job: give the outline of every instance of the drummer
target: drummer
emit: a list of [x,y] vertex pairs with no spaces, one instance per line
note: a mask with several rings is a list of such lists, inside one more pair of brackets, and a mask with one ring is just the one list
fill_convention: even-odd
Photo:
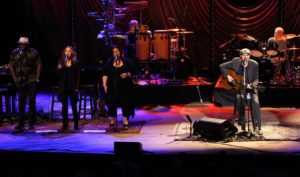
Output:
[[127,39],[124,54],[125,57],[133,67],[136,73],[137,73],[138,67],[138,63],[136,57],[136,36],[138,32],[138,24],[139,24],[137,20],[133,19],[129,21],[129,29],[126,33]]
[[127,42],[125,52],[125,57],[129,59],[129,60],[133,60],[135,59],[136,49],[136,36],[138,28],[138,21],[134,19],[132,19],[129,23],[129,31],[126,32],[127,38]]
[[274,31],[274,36],[268,39],[268,42],[275,42],[279,45],[278,46],[277,50],[280,52],[281,52],[287,49],[287,38],[284,32],[284,29],[281,27],[276,27]]
[[269,43],[274,42],[278,45],[277,50],[278,51],[277,56],[271,57],[271,59],[272,63],[276,66],[278,71],[276,73],[274,77],[275,80],[277,80],[276,83],[280,83],[281,84],[285,83],[288,78],[286,78],[286,65],[287,65],[285,61],[285,52],[287,48],[287,44],[288,44],[286,33],[285,35],[284,30],[282,27],[276,27],[274,31],[274,36],[269,38],[268,41]]

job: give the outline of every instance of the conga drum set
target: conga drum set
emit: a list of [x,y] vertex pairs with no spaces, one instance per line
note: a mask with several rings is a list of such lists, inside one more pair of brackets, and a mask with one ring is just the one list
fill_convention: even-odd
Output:
[[151,32],[148,28],[143,29],[145,28],[140,26],[136,38],[136,58],[141,65],[147,64],[155,66],[159,68],[152,69],[162,75],[168,72],[173,74],[173,79],[177,80],[176,79],[174,74],[176,73],[175,61],[177,52],[187,51],[185,44],[186,40],[185,35],[194,33],[185,29],[180,28],[176,28],[163,30],[154,30],[153,36]]

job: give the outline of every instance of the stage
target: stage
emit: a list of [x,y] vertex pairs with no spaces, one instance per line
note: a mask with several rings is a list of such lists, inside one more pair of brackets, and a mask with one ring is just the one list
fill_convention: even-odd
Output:
[[[296,108],[280,108],[262,107],[262,128],[264,139],[255,141],[251,140],[239,141],[235,141],[227,142],[222,140],[217,142],[205,141],[196,138],[186,139],[190,132],[190,124],[186,116],[187,114],[194,121],[208,117],[218,119],[230,119],[232,115],[232,107],[218,107],[211,103],[204,103],[195,102],[186,104],[172,104],[150,105],[139,106],[136,111],[136,116],[130,120],[130,130],[124,130],[120,121],[117,131],[113,131],[107,128],[109,121],[105,118],[84,119],[80,120],[80,130],[74,131],[61,132],[61,123],[59,118],[51,121],[43,120],[39,120],[35,130],[30,130],[26,127],[25,131],[21,133],[13,131],[14,125],[10,121],[4,122],[0,129],[1,131],[0,148],[4,151],[55,152],[78,153],[114,154],[114,142],[141,142],[143,149],[143,153],[150,154],[217,154],[221,152],[228,154],[298,154],[300,151],[300,133],[299,129],[300,125],[300,110]],[[236,127],[240,128],[237,124]]]
[[[61,131],[62,122],[59,115],[54,116],[53,120],[48,120],[48,112],[51,100],[51,93],[38,93],[38,101],[37,108],[40,118],[34,130],[28,130],[27,125],[24,132],[15,132],[13,128],[16,124],[16,118],[6,119],[0,128],[0,148],[1,160],[4,170],[3,174],[8,176],[14,174],[36,176],[45,174],[59,176],[72,176],[80,174],[84,176],[95,176],[103,175],[104,171],[114,177],[121,172],[135,177],[135,173],[151,176],[159,174],[172,175],[178,174],[185,175],[188,170],[191,176],[199,175],[199,167],[203,173],[209,173],[213,175],[232,175],[232,171],[241,172],[249,172],[249,174],[269,173],[274,174],[295,174],[298,166],[300,147],[300,109],[295,107],[262,107],[262,123],[263,139],[238,139],[235,135],[241,132],[240,127],[235,124],[239,131],[227,141],[227,139],[216,141],[199,139],[196,135],[189,139],[191,124],[187,118],[188,114],[193,122],[207,118],[212,118],[221,122],[231,119],[233,108],[229,106],[220,107],[211,102],[205,101],[201,103],[200,101],[174,104],[157,104],[137,105],[136,116],[129,120],[129,130],[124,130],[121,121],[121,109],[118,110],[119,121],[117,130],[114,131],[108,128],[109,120],[103,117],[97,117],[92,119],[88,116],[79,120],[79,131],[73,131],[71,122],[69,131]],[[58,102],[54,110],[59,112],[61,108]],[[23,166],[9,165],[17,162]],[[36,170],[29,170],[33,165]],[[66,166],[73,169],[66,171]],[[116,172],[115,168],[122,168]],[[240,168],[236,169],[238,163]],[[229,165],[233,163],[237,165]]]

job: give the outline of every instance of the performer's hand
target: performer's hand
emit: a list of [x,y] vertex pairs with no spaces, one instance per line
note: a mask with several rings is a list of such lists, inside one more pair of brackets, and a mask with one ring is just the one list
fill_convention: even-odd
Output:
[[102,87],[104,87],[104,92],[107,93],[107,86],[106,85]]
[[119,76],[123,79],[130,76],[129,75],[128,73],[127,73],[123,73]]
[[252,87],[253,89],[252,84],[247,84],[246,88],[248,89],[252,89]]
[[234,81],[234,78],[232,76],[228,75],[227,76],[228,83],[229,81],[230,83]]
[[60,69],[63,67],[61,64],[58,64],[57,68]]

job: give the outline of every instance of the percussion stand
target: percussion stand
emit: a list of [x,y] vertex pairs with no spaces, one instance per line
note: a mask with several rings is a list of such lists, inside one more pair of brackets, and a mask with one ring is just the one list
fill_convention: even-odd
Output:
[[[291,79],[291,82],[294,83],[295,83],[295,63],[294,63],[296,59],[296,50],[293,50],[292,52],[292,56],[290,66],[290,71],[291,69],[290,73],[291,77],[290,75]],[[293,48],[295,48],[295,44],[293,44]]]

